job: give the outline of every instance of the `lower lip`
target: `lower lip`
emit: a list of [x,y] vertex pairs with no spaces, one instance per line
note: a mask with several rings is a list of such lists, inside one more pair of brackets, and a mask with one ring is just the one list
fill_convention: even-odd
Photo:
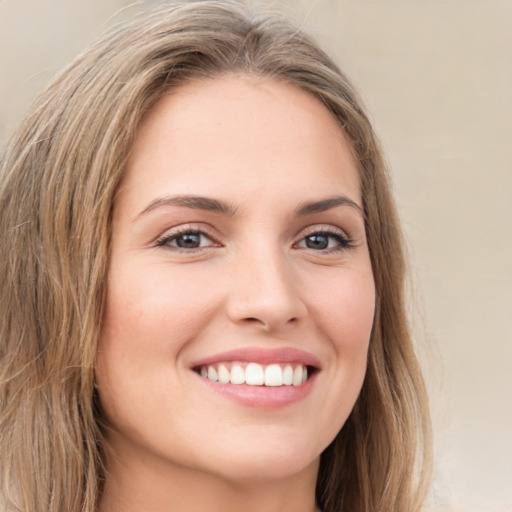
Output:
[[297,386],[253,386],[242,384],[238,385],[230,384],[224,384],[206,379],[196,374],[208,388],[224,397],[234,401],[242,405],[250,407],[268,409],[276,409],[288,406],[305,399],[311,391],[317,375],[315,372],[304,384]]

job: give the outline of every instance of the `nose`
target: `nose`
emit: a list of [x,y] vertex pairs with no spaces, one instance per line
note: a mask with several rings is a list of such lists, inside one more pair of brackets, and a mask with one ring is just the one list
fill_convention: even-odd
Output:
[[272,332],[286,328],[299,323],[306,316],[307,308],[301,297],[298,283],[291,264],[279,251],[259,251],[246,257],[242,257],[236,266],[232,275],[232,286],[227,308],[230,319],[237,324],[253,325],[265,331]]

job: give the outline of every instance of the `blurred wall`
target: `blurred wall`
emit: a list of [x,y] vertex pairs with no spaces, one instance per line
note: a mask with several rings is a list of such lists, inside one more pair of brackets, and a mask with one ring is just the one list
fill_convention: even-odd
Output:
[[[512,0],[288,0],[272,3],[294,14],[324,45],[359,86],[382,139],[394,173],[397,197],[413,259],[413,276],[423,304],[415,314],[416,334],[420,342],[432,399],[436,444],[435,477],[430,501],[432,510],[456,512],[512,512],[512,141]],[[116,0],[0,0],[0,144],[50,77],[103,30],[145,3]]]

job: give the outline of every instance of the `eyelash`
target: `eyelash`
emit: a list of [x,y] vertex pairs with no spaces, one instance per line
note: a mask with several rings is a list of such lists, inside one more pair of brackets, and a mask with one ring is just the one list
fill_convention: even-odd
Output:
[[[171,233],[168,233],[157,239],[156,244],[157,247],[166,247],[176,251],[189,253],[194,252],[211,247],[218,247],[221,245],[213,239],[214,238],[203,230],[187,226],[183,226],[185,227],[179,228]],[[188,248],[171,245],[172,242],[185,235],[195,235],[201,238],[206,238],[213,243],[205,247],[198,247]]]
[[297,243],[293,245],[297,247],[299,243],[304,242],[309,238],[314,236],[319,237],[325,237],[328,239],[333,239],[339,244],[334,247],[329,247],[317,250],[310,247],[304,247],[304,249],[309,249],[316,252],[329,253],[334,253],[349,249],[353,247],[353,243],[345,233],[340,230],[332,228],[322,228],[324,229],[314,230],[308,233]]
[[[213,247],[220,247],[221,245],[209,234],[202,230],[186,226],[169,234],[165,234],[156,241],[156,246],[171,248],[171,250],[188,253],[194,252]],[[303,236],[300,241],[294,244],[295,248],[311,250],[315,252],[330,253],[339,252],[350,248],[353,246],[352,242],[342,231],[334,229],[324,228],[325,229],[315,230]],[[199,237],[199,243],[201,243],[201,238],[206,237],[212,244],[201,247],[181,247],[171,244],[184,235],[191,235]],[[300,247],[299,244],[303,242],[307,244],[306,240],[313,236],[336,240],[337,245],[334,247],[330,247],[319,249],[315,249],[311,247]],[[328,239],[327,243],[330,243]]]

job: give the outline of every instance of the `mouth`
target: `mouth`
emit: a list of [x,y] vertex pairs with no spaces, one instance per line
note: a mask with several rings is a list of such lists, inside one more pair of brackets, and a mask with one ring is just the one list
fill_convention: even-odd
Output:
[[286,407],[303,400],[311,393],[321,369],[320,359],[308,352],[288,347],[265,349],[254,347],[250,347],[224,352],[195,362],[191,368],[201,381],[212,391],[241,405],[269,410]]
[[262,364],[258,362],[248,361],[225,361],[216,363],[197,365],[192,369],[204,379],[222,384],[273,387],[301,386],[319,370],[315,366],[305,364],[298,362],[282,362],[267,364]]

